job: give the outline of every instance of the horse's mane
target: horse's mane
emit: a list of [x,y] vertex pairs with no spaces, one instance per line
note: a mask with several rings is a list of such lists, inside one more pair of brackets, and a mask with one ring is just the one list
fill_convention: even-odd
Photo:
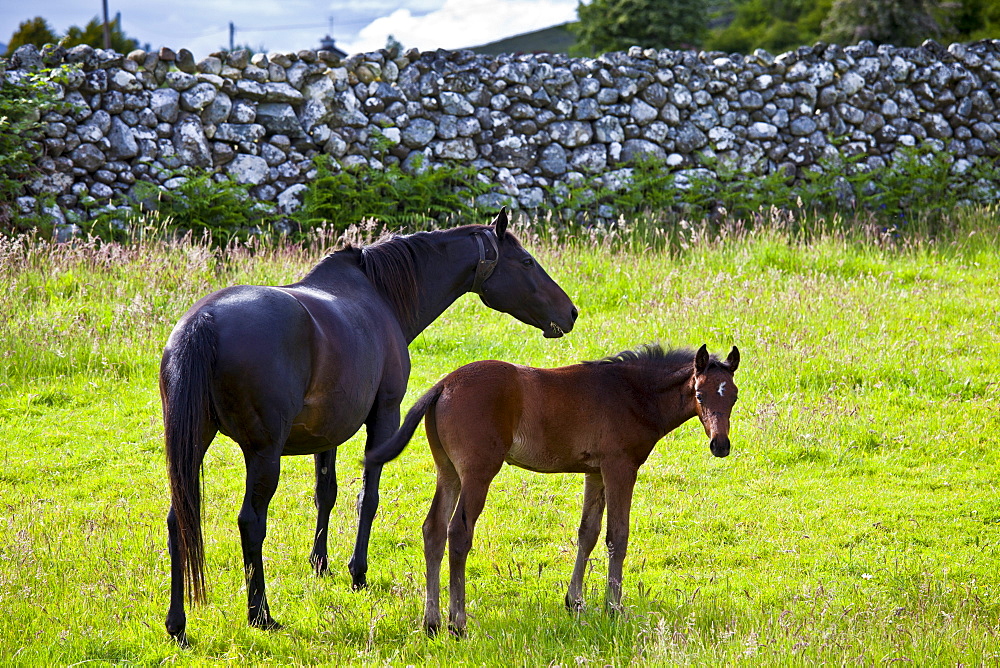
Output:
[[[649,363],[659,366],[665,366],[675,371],[692,366],[696,354],[693,350],[685,348],[665,349],[659,344],[644,344],[633,350],[627,350],[611,356],[595,360],[582,362],[586,364],[602,365],[607,364]],[[729,368],[714,355],[710,355],[709,368],[716,366],[724,368]]]
[[426,254],[434,248],[425,231],[408,235],[386,234],[374,243],[361,248],[359,264],[361,269],[379,292],[394,308],[402,318],[412,320],[416,315],[416,309],[421,284],[420,279],[418,257]]

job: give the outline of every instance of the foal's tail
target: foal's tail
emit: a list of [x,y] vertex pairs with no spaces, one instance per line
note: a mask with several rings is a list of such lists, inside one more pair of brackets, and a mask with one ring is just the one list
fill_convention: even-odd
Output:
[[198,314],[186,323],[181,331],[176,333],[161,363],[160,383],[163,406],[167,464],[171,490],[171,507],[177,527],[177,545],[172,547],[178,553],[189,599],[193,604],[205,601],[204,549],[201,525],[201,467],[204,455],[203,439],[209,417],[211,400],[209,383],[216,361],[217,339],[210,314]]
[[365,460],[366,465],[377,464],[384,464],[398,457],[409,442],[421,420],[427,412],[437,401],[444,389],[444,384],[439,382],[416,401],[407,414],[400,428],[386,441],[378,445],[366,453]]

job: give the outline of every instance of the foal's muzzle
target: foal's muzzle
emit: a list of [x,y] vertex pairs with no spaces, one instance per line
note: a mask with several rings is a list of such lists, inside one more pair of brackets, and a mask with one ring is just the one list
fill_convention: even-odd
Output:
[[713,455],[717,457],[726,457],[730,451],[730,441],[728,436],[716,436],[710,440],[710,448]]

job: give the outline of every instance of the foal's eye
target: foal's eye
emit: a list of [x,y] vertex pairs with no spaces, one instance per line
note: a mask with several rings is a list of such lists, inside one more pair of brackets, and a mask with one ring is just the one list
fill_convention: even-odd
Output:
[[529,257],[523,260],[522,259],[522,264],[526,267],[530,267],[534,265],[534,259]]

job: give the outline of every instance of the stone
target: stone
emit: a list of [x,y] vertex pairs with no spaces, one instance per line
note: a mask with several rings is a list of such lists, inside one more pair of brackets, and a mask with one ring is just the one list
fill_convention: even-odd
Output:
[[175,127],[172,142],[176,156],[184,164],[199,167],[210,167],[212,163],[212,155],[199,118],[191,116],[181,120]]
[[418,149],[427,146],[435,137],[437,129],[433,121],[426,119],[415,119],[401,132],[401,140],[404,146],[413,149]]
[[85,143],[70,153],[70,157],[76,167],[80,167],[88,172],[96,171],[105,162],[106,158],[105,154],[93,144]]
[[289,215],[300,209],[304,202],[305,193],[309,188],[303,184],[295,184],[284,190],[277,195],[277,204],[279,213],[285,215]]
[[294,139],[302,138],[306,136],[292,106],[287,103],[262,103],[257,105],[256,116],[256,122],[263,126],[270,134],[284,134]]
[[269,167],[264,159],[258,156],[241,154],[233,158],[225,167],[225,172],[233,178],[237,183],[256,186],[263,184],[269,173]]
[[567,148],[574,148],[590,143],[593,136],[593,130],[590,123],[578,121],[558,121],[549,125],[549,131],[551,139]]
[[571,168],[576,171],[587,173],[598,173],[604,171],[607,166],[607,150],[605,146],[601,145],[591,145],[575,149],[572,153],[569,163]]
[[534,166],[537,158],[537,147],[533,145],[522,135],[511,135],[496,142],[493,149],[492,160],[496,166],[508,168],[526,170]]
[[180,108],[180,93],[176,90],[165,88],[152,91],[150,95],[150,108],[156,115],[159,120],[163,122],[172,123],[177,120]]
[[209,83],[199,83],[184,91],[180,96],[180,107],[186,111],[197,113],[200,112],[213,102],[218,93],[216,87]]
[[108,135],[108,139],[110,143],[110,149],[107,155],[114,160],[129,159],[138,155],[139,151],[138,145],[132,128],[127,125],[119,118],[115,117],[111,121],[110,129]]
[[432,148],[436,157],[444,159],[450,159],[462,161],[469,161],[475,159],[478,153],[475,142],[470,138],[457,138],[433,142]]
[[666,157],[666,152],[658,145],[643,139],[630,139],[623,142],[620,157],[620,162],[628,163],[645,158],[650,158],[661,161],[665,161]]
[[550,177],[557,177],[563,175],[567,170],[567,152],[559,143],[551,143],[542,150],[537,163],[541,169],[543,174]]

